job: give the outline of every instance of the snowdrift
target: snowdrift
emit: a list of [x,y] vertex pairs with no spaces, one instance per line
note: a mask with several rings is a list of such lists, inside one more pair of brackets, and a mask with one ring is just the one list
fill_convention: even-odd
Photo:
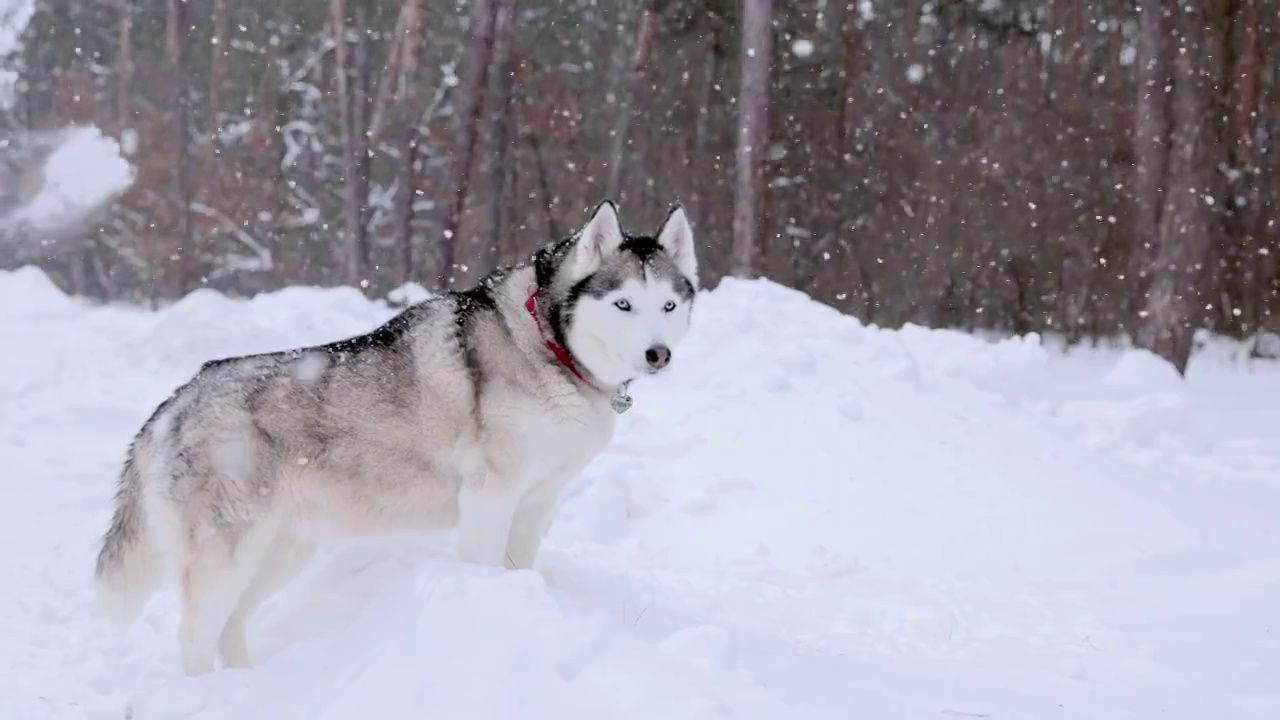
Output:
[[586,472],[558,513],[538,572],[504,572],[458,564],[446,538],[415,537],[333,546],[257,616],[248,637],[258,668],[185,679],[177,659],[177,596],[169,587],[127,631],[106,624],[92,604],[92,568],[124,447],[151,409],[209,358],[326,341],[368,329],[395,311],[347,289],[294,288],[241,301],[201,290],[158,312],[87,304],[61,295],[39,270],[0,273],[0,468],[0,707],[5,718],[523,718],[1250,718],[1280,717],[1279,549],[1274,528],[1280,501],[1280,373],[1275,364],[1234,362],[1224,353],[1203,353],[1185,382],[1145,352],[1110,350],[1049,351],[1034,337],[988,342],[955,332],[867,327],[771,282],[730,280],[698,299],[693,329],[667,377],[638,382],[615,443]]

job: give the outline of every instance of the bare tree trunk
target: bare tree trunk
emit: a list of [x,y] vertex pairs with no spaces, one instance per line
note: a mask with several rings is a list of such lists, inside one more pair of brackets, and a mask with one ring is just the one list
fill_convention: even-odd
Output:
[[489,234],[480,240],[483,244],[476,260],[477,275],[487,273],[495,266],[500,255],[499,245],[505,234],[511,232],[503,222],[509,157],[509,122],[513,83],[512,50],[514,31],[514,0],[497,0],[493,65],[494,71],[492,94],[493,101],[489,119],[493,149],[488,214]]
[[525,138],[529,143],[533,155],[539,190],[543,203],[543,208],[547,226],[548,238],[559,238],[560,235],[553,211],[553,198],[545,162],[541,146],[537,138],[537,132],[530,131],[525,134]]
[[349,84],[349,69],[347,39],[346,0],[331,0],[329,26],[333,34],[334,48],[334,80],[336,87],[339,126],[341,135],[344,178],[344,199],[343,222],[338,234],[341,262],[340,276],[343,282],[350,282],[356,274],[354,267],[358,254],[352,247],[354,240],[347,213],[352,171],[351,160],[352,149],[351,145],[352,123]]
[[1234,161],[1238,166],[1253,168],[1255,151],[1253,134],[1259,107],[1259,84],[1262,62],[1261,45],[1259,41],[1262,5],[1265,0],[1239,0],[1234,27],[1237,52],[1231,78],[1235,93],[1233,132],[1234,144],[1233,151]]
[[400,268],[400,280],[401,284],[413,281],[415,268],[413,235],[414,205],[418,190],[418,179],[415,167],[418,158],[419,142],[417,122],[410,121],[405,123],[401,144],[401,163],[398,169],[398,195],[396,201],[394,221]]
[[401,107],[402,131],[400,142],[401,160],[398,175],[395,215],[396,237],[400,252],[402,283],[413,279],[413,206],[417,196],[418,188],[415,166],[418,152],[419,134],[417,110],[417,76],[424,22],[423,0],[405,0],[402,6],[403,34],[399,39],[400,47],[398,60],[397,103]]
[[854,102],[853,91],[862,78],[859,72],[860,65],[861,39],[857,25],[855,5],[849,5],[845,10],[842,18],[841,29],[843,44],[843,100],[840,112],[840,134],[843,141],[841,152],[850,155],[855,148],[858,126],[862,109]]
[[443,232],[443,254],[440,274],[444,287],[452,287],[459,243],[458,232],[469,189],[474,154],[487,79],[490,66],[494,39],[495,9],[489,0],[474,0],[465,63],[465,75],[459,90],[449,192]]
[[174,289],[179,295],[193,288],[192,275],[199,260],[194,243],[192,223],[188,136],[189,99],[186,91],[185,44],[187,24],[185,18],[185,3],[181,0],[168,0],[166,20],[166,51],[168,64],[169,96],[171,104],[174,151],[176,230],[174,239],[178,246],[178,258],[173,269]]
[[122,131],[130,126],[130,104],[129,100],[132,89],[133,62],[132,57],[132,22],[130,0],[117,0],[118,26],[118,52],[116,64],[118,122]]
[[685,169],[691,186],[690,198],[692,207],[700,217],[709,217],[713,215],[712,204],[714,195],[711,188],[718,182],[719,174],[715,170],[709,150],[711,138],[711,119],[716,110],[716,90],[720,84],[723,60],[718,33],[714,26],[707,30],[705,41],[706,49],[702,76],[698,93],[698,111],[692,136],[692,146],[686,159]]
[[226,80],[226,67],[228,50],[229,0],[214,0],[214,30],[210,61],[207,132],[213,147],[216,147],[216,140],[220,123],[220,117],[222,109],[222,90]]
[[398,96],[402,87],[400,83],[403,78],[402,69],[406,42],[411,23],[420,21],[421,9],[416,2],[404,1],[401,6],[391,44],[378,81],[375,87],[369,126],[369,146],[376,146],[384,125],[386,110],[394,85]]
[[1135,313],[1145,306],[1152,281],[1151,275],[1158,245],[1169,151],[1170,107],[1166,86],[1170,83],[1165,46],[1166,27],[1163,15],[1166,4],[1163,0],[1139,0],[1139,17],[1136,118],[1134,131],[1136,162],[1133,195],[1135,202],[1135,241],[1130,260],[1130,306]]
[[709,138],[708,126],[713,109],[714,88],[719,83],[720,71],[720,55],[714,31],[711,31],[710,36],[706,41],[706,52],[698,97],[698,113],[694,126],[690,162],[685,166],[692,165],[693,160],[700,161],[704,158]]
[[641,10],[636,37],[631,76],[627,97],[620,99],[618,119],[613,132],[614,146],[611,154],[607,192],[607,198],[617,199],[621,191],[622,172],[630,128],[645,76],[654,36],[658,23],[658,0],[645,0]]
[[[288,147],[282,132],[273,132],[269,134],[272,161],[270,173],[271,202],[273,222],[272,239],[278,241],[280,234],[284,227],[282,221],[287,210],[289,189],[286,179],[285,159],[288,153]],[[289,121],[289,79],[286,67],[282,65],[279,55],[281,50],[278,45],[270,45],[267,54],[268,71],[272,80],[267,91],[266,106],[271,117],[270,126],[274,128],[283,128]]]
[[[863,45],[861,34],[856,21],[856,6],[848,3],[844,8],[840,26],[844,54],[843,63],[842,94],[843,106],[840,110],[840,136],[842,140],[840,151],[846,158],[857,158],[858,129],[864,110],[854,102],[856,86],[865,76],[860,62]],[[853,297],[853,305],[858,308],[857,316],[864,321],[873,322],[875,318],[874,292],[868,277],[865,243],[855,236],[843,247],[846,254],[845,267],[852,266],[851,277],[857,290]],[[834,268],[824,268],[824,274]],[[854,167],[847,161],[845,167]]]
[[1150,286],[1139,320],[1135,343],[1170,361],[1180,373],[1185,374],[1195,329],[1203,318],[1207,270],[1217,213],[1214,193],[1218,148],[1217,117],[1213,111],[1211,85],[1221,75],[1214,63],[1221,60],[1221,46],[1214,42],[1206,0],[1191,1],[1172,9],[1173,24],[1183,42],[1179,52],[1173,54],[1172,127],[1166,187],[1159,228],[1159,237]]
[[343,227],[341,238],[344,282],[357,287],[366,279],[367,249],[365,215],[364,207],[367,201],[367,156],[363,106],[365,102],[361,77],[367,68],[362,65],[362,50],[365,40],[363,30],[363,6],[357,8],[356,48],[357,52],[356,62],[352,64],[347,39],[348,12],[345,0],[332,0],[330,6],[332,27],[335,39],[335,78],[337,84],[340,122],[343,140],[343,162],[345,186],[343,209]]
[[[498,227],[496,244],[498,253],[498,264],[505,264],[517,261],[523,252],[519,234],[515,232],[515,227],[512,221],[517,203],[514,193],[516,188],[517,164],[511,160],[517,155],[509,149],[503,155],[504,162],[499,165],[499,176],[495,195],[498,199],[494,217],[494,221]],[[502,120],[504,127],[502,134],[511,144],[512,131],[511,127],[515,121],[514,113],[508,113]]]
[[765,193],[763,168],[768,139],[769,70],[771,61],[771,0],[743,0],[743,44],[741,82],[738,107],[737,170],[731,273],[741,277],[752,276],[762,233],[762,208]]
[[1217,318],[1219,327],[1239,338],[1256,331],[1258,305],[1253,301],[1262,294],[1257,284],[1259,265],[1254,261],[1258,256],[1257,237],[1253,230],[1255,219],[1262,207],[1261,178],[1257,168],[1254,132],[1260,109],[1259,83],[1263,64],[1259,36],[1263,34],[1261,8],[1264,0],[1241,0],[1224,5],[1224,27],[1229,27],[1225,49],[1230,71],[1225,100],[1231,119],[1226,137],[1232,171],[1229,175],[1227,197],[1233,198],[1224,209],[1224,242],[1220,243],[1221,314]]
[[368,230],[368,203],[371,167],[369,136],[369,115],[371,107],[370,87],[372,76],[372,70],[369,51],[369,32],[372,0],[354,0],[355,39],[353,58],[352,76],[353,159],[354,175],[351,180],[354,188],[348,198],[347,214],[358,240],[359,264],[362,271],[359,281],[365,283],[362,287],[372,287],[374,279],[366,277],[370,270]]

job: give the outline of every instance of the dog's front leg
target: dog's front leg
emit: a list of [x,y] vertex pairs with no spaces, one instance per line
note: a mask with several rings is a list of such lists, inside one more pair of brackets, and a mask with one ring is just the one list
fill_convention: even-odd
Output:
[[522,498],[515,512],[506,550],[507,567],[511,569],[533,569],[543,539],[551,523],[552,515],[557,503],[562,482],[551,482],[540,488],[535,489]]
[[458,500],[458,554],[463,561],[483,565],[497,567],[503,566],[514,513],[519,499],[514,491],[514,484],[504,482],[490,474],[476,482],[465,482],[460,489]]

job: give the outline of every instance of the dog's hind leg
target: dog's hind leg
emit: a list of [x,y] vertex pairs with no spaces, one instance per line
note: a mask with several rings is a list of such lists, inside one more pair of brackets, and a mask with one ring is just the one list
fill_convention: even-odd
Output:
[[245,668],[253,667],[247,649],[246,626],[253,613],[266,601],[293,580],[315,555],[317,545],[314,541],[277,537],[267,551],[253,577],[224,626],[219,642],[219,656],[224,667]]
[[180,632],[180,644],[184,671],[192,677],[214,671],[216,646],[225,625],[258,570],[261,560],[274,533],[257,526],[232,540],[221,537],[212,538],[195,552],[182,572],[183,616]]

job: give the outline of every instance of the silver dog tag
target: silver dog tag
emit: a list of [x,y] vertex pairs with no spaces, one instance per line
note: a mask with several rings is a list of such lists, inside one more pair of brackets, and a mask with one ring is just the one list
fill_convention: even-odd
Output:
[[618,414],[624,413],[631,408],[633,401],[626,391],[626,385],[621,385],[617,390],[611,399],[611,408]]

